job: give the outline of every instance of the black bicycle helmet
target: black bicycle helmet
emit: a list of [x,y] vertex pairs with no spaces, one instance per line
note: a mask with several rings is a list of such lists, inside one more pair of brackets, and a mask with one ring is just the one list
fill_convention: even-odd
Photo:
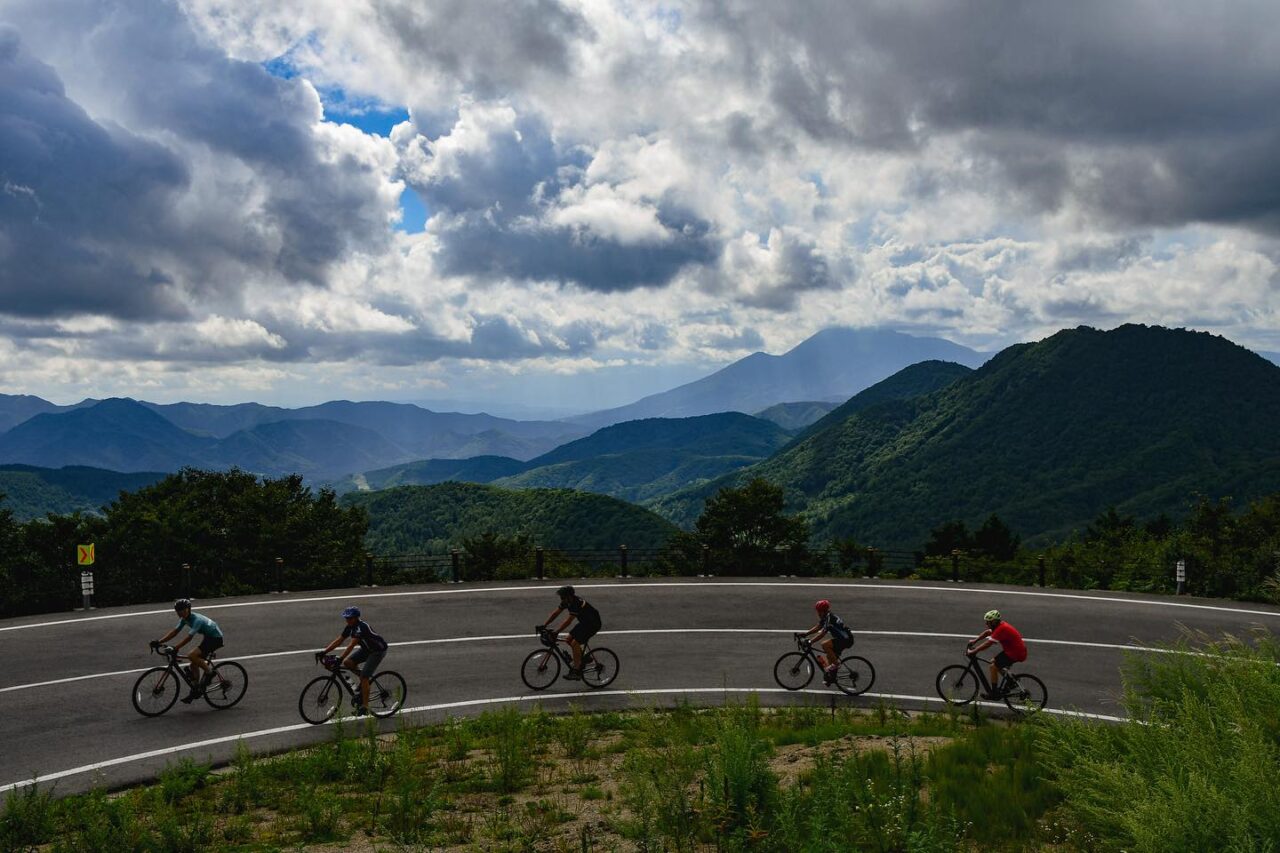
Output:
[[191,600],[186,598],[182,598],[175,601],[174,608],[175,612],[179,612],[185,609],[191,608]]
[[574,587],[570,585],[564,585],[557,589],[557,594],[561,599],[565,599],[574,597],[575,593]]

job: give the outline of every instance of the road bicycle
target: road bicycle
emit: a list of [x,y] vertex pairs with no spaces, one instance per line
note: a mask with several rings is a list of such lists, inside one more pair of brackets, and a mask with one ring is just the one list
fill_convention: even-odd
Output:
[[[134,684],[132,695],[133,705],[140,714],[150,717],[159,716],[169,710],[178,698],[184,684],[190,689],[196,688],[190,665],[179,665],[178,660],[188,660],[187,656],[179,654],[174,647],[153,643],[150,651],[167,656],[167,665],[150,668],[142,673]],[[209,673],[204,680],[205,686],[203,697],[208,704],[217,709],[230,708],[239,702],[247,689],[247,673],[241,665],[233,661],[216,661],[216,652],[208,654]]]
[[[799,690],[808,685],[816,673],[823,670],[812,644],[801,633],[792,635],[800,651],[784,653],[775,663],[774,676],[779,685],[788,690]],[[868,659],[854,655],[842,655],[835,676],[834,685],[847,695],[856,696],[869,690],[875,679],[875,669]]]
[[[300,694],[298,707],[302,718],[313,725],[319,725],[333,718],[342,704],[344,692],[349,697],[353,712],[360,713],[360,678],[342,665],[336,655],[317,656],[317,663],[329,670],[329,674],[316,677],[305,686]],[[406,681],[399,673],[383,669],[370,678],[368,713],[378,718],[385,718],[394,714],[403,707],[407,691]]]
[[[524,659],[521,670],[522,681],[531,689],[542,690],[550,686],[560,676],[562,665],[572,670],[573,658],[567,643],[559,638],[557,633],[539,625],[535,630],[545,648],[535,650]],[[618,657],[611,650],[602,647],[593,649],[588,643],[583,643],[581,680],[590,688],[602,688],[612,683],[617,676],[619,669]]]
[[993,691],[981,665],[977,662],[992,663],[991,659],[980,657],[970,651],[966,665],[951,665],[943,668],[938,674],[935,686],[940,697],[949,704],[957,706],[967,705],[976,699],[981,688],[984,698],[1000,698],[1013,711],[1019,713],[1034,713],[1044,708],[1047,702],[1047,688],[1039,678],[1029,673],[1014,674],[1004,669],[998,687]]

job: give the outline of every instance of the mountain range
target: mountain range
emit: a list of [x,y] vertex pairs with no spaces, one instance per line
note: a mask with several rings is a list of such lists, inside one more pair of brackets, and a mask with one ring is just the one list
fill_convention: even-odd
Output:
[[883,547],[919,546],[937,524],[957,518],[975,526],[993,512],[1032,541],[1059,538],[1083,527],[1109,506],[1139,518],[1183,514],[1198,495],[1246,500],[1280,490],[1280,367],[1222,338],[1205,333],[1127,325],[1108,332],[1083,327],[1061,332],[1040,342],[1010,347],[976,370],[922,396],[874,401],[879,389],[870,389],[831,413],[771,459],[656,501],[655,510],[688,526],[701,511],[704,500],[720,488],[760,477],[783,487],[790,509],[808,518],[817,539],[848,536]]
[[917,337],[886,329],[858,329],[835,327],[822,330],[779,357],[759,351],[703,378],[624,406],[567,419],[571,422],[597,428],[619,422],[656,417],[688,417],[726,411],[754,413],[780,403],[804,401],[844,402],[851,396],[907,366],[926,360],[943,360],[976,368],[990,356],[940,338]]

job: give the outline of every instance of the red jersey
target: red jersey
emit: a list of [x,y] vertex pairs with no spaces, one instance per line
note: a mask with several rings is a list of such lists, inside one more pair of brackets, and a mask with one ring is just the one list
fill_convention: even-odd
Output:
[[1021,662],[1027,660],[1027,649],[1020,634],[1013,626],[1006,622],[1002,622],[991,631],[990,637],[999,643],[1003,652],[1012,660],[1016,662]]

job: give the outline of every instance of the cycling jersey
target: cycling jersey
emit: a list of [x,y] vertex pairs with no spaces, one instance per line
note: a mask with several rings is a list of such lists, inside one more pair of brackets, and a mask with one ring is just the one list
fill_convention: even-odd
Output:
[[1012,662],[1021,662],[1027,660],[1027,649],[1020,634],[1013,626],[1006,622],[1001,622],[996,628],[992,629],[990,637],[999,643],[1003,652]]
[[212,638],[222,639],[223,635],[219,627],[213,620],[191,611],[186,618],[181,619],[174,630],[182,630],[185,626],[192,635],[199,634]]
[[342,632],[342,638],[354,637],[359,643],[360,647],[370,653],[385,652],[388,647],[387,641],[381,636],[373,631],[371,627],[364,620],[360,620],[354,625],[347,625]]
[[568,613],[576,617],[580,623],[589,626],[593,625],[598,629],[601,625],[601,617],[597,609],[580,597],[574,596],[565,607]]
[[852,632],[842,620],[833,611],[829,611],[819,619],[819,628],[829,634],[833,640],[844,641],[852,640]]

